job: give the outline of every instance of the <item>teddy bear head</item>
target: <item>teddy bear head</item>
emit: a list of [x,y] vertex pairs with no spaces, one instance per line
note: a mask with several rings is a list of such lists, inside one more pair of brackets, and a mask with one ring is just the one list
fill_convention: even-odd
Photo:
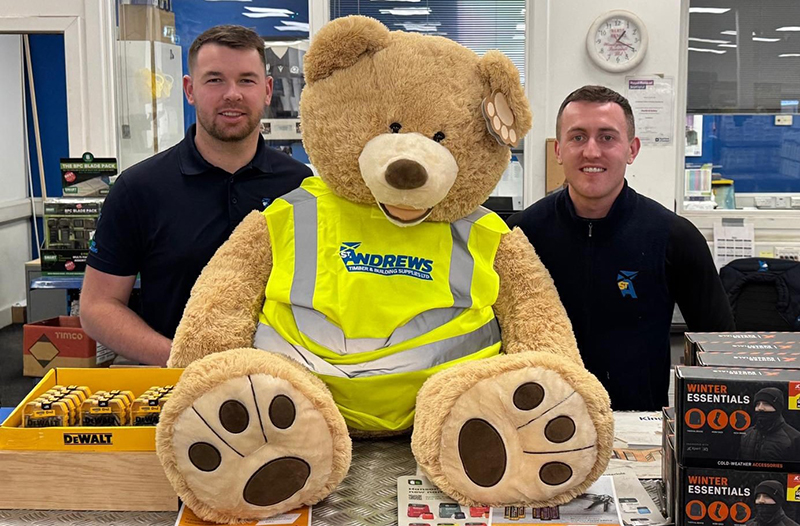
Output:
[[300,101],[304,145],[318,173],[335,194],[354,202],[379,206],[389,220],[403,227],[427,221],[451,222],[466,216],[483,203],[497,184],[510,159],[510,146],[518,144],[531,125],[531,112],[514,65],[505,55],[493,50],[482,56],[446,38],[389,30],[379,22],[359,15],[336,19],[317,32],[304,59],[306,84]]

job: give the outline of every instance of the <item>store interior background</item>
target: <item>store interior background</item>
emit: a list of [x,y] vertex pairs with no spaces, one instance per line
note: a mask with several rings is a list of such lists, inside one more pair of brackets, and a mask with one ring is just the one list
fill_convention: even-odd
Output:
[[[185,72],[189,44],[203,29],[220,22],[254,26],[268,39],[306,39],[331,17],[359,12],[380,18],[392,28],[415,29],[415,22],[462,42],[479,52],[499,46],[519,65],[534,112],[534,125],[521,150],[514,152],[524,171],[520,206],[531,204],[545,195],[546,140],[554,136],[557,106],[570,91],[584,84],[604,84],[625,94],[625,76],[656,75],[674,79],[672,115],[674,143],[666,146],[645,148],[627,173],[631,187],[692,220],[711,243],[714,224],[724,217],[743,218],[756,226],[756,254],[774,253],[776,247],[795,247],[800,254],[800,209],[700,211],[684,209],[684,169],[687,164],[712,163],[724,177],[735,179],[737,202],[752,207],[758,196],[800,197],[800,121],[776,128],[775,115],[797,115],[800,95],[800,6],[791,0],[513,0],[422,0],[418,2],[322,0],[254,0],[249,3],[199,0],[172,0],[178,48]],[[0,104],[4,117],[0,132],[0,158],[4,159],[0,197],[0,400],[0,407],[16,404],[36,380],[21,377],[21,326],[11,324],[11,306],[29,297],[24,263],[38,256],[37,229],[41,237],[41,199],[34,199],[37,225],[35,229],[29,195],[41,196],[33,116],[21,34],[29,34],[47,196],[60,196],[58,158],[91,152],[98,157],[118,157],[125,167],[120,126],[131,110],[124,107],[124,83],[120,83],[120,44],[114,31],[116,13],[107,0],[64,0],[57,6],[46,0],[0,0],[0,64],[6,80],[0,86]],[[649,32],[649,48],[643,63],[626,73],[607,73],[591,63],[585,51],[586,31],[600,14],[615,9],[627,9],[643,20]],[[687,113],[702,115],[702,156],[686,158],[684,144]],[[290,17],[246,17],[244,6],[288,11]],[[382,11],[400,7],[429,8],[430,14],[408,18]],[[682,352],[680,316],[676,316],[672,363],[678,363]],[[194,122],[194,109],[182,100],[183,128]],[[295,156],[304,160],[301,143],[289,143]],[[477,29],[495,32],[495,38],[475,37]],[[64,19],[67,29],[58,29],[51,19]],[[172,95],[183,98],[176,78]],[[717,8],[720,12],[698,12],[696,8]],[[183,129],[176,129],[175,140],[182,138]],[[82,29],[76,33],[69,17]],[[786,26],[799,29],[776,31]]]

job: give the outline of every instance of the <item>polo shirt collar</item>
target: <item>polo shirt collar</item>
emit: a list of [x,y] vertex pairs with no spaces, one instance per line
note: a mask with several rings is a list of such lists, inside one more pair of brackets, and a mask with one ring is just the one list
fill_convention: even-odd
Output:
[[615,200],[609,212],[605,217],[597,219],[590,219],[579,217],[566,187],[561,193],[562,196],[561,201],[564,212],[570,220],[573,225],[580,229],[584,229],[586,224],[593,223],[594,227],[594,235],[601,235],[612,232],[616,228],[627,220],[636,205],[636,193],[628,184],[627,179],[625,179],[623,188]]
[[[192,124],[187,130],[184,140],[178,145],[180,169],[182,174],[187,175],[198,175],[209,171],[219,169],[206,161],[197,149],[195,141],[196,128],[196,124]],[[269,158],[269,149],[266,145],[264,139],[259,134],[256,153],[251,161],[238,171],[254,169],[266,174],[273,172]]]

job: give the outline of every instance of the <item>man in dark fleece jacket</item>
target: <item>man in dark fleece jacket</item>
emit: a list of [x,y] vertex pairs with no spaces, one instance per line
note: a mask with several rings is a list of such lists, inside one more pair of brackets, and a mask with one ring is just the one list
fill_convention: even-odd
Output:
[[674,305],[677,301],[690,331],[735,331],[731,309],[704,238],[690,222],[631,189],[625,180],[626,166],[634,161],[640,149],[631,108],[625,97],[603,86],[586,86],[570,94],[560,107],[556,127],[556,156],[564,168],[568,188],[549,196],[510,218],[509,225],[521,227],[552,276],[571,321],[585,366],[607,387],[614,410],[657,410],[668,404],[670,357],[669,333]]
[[784,421],[783,412],[786,405],[785,400],[786,395],[779,388],[769,387],[759,390],[754,397],[754,410],[753,419],[754,425],[746,431],[741,440],[739,454],[739,459],[769,461],[786,461],[800,459],[800,432]]
[[797,522],[788,517],[780,504],[788,499],[782,483],[776,480],[766,480],[759,483],[754,490],[755,498],[755,517],[746,523],[746,526],[798,526]]

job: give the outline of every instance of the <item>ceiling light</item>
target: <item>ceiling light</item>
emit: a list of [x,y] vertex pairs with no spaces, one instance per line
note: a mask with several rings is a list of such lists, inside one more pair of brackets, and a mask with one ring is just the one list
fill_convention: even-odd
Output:
[[438,27],[442,24],[438,22],[422,23],[404,22],[402,23],[395,23],[394,26],[401,26],[405,28],[405,30],[410,31],[426,32],[428,33],[432,32],[436,32]]
[[800,31],[800,26],[785,26],[783,27],[778,28],[774,31],[782,32],[795,31]]
[[254,7],[244,6],[244,9],[253,13],[257,13],[263,17],[286,17],[296,14],[292,11],[287,9],[275,8]]
[[[309,32],[309,24],[307,23],[288,21],[282,21],[282,25],[278,26],[274,26],[276,30],[283,31]],[[247,16],[247,14],[244,15]]]
[[730,44],[731,42],[727,40],[720,40],[708,39],[689,37],[688,40],[691,41],[707,43],[724,44]]
[[724,50],[722,50],[706,49],[689,47],[688,50],[691,51],[709,53],[720,54],[724,54],[728,52]]
[[428,7],[397,7],[399,8],[383,9],[379,10],[381,14],[389,14],[399,16],[429,15],[433,11]]
[[737,48],[737,45],[735,44],[719,44],[718,47],[733,48]]
[[733,30],[728,30],[721,32],[721,34],[726,35],[735,36],[737,35],[737,31]]
[[691,7],[689,10],[690,14],[695,13],[718,14],[723,14],[731,10],[728,8],[719,8],[697,7]]
[[762,42],[778,42],[782,39],[778,38],[769,38],[757,37],[753,36],[752,39],[753,41]]
[[788,53],[786,54],[780,54],[779,57],[780,58],[796,57],[800,57],[800,53]]

